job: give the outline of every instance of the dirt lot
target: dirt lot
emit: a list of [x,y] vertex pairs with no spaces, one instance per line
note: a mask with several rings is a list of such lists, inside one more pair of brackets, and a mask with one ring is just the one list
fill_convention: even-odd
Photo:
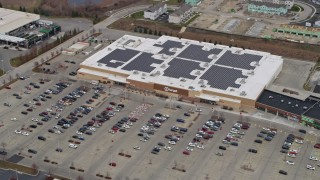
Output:
[[319,46],[313,45],[295,43],[277,40],[269,40],[265,39],[253,38],[241,36],[228,34],[202,30],[194,30],[197,32],[190,32],[193,30],[188,27],[187,31],[180,34],[179,33],[181,27],[172,25],[156,23],[154,22],[140,20],[122,19],[109,26],[115,29],[120,29],[128,31],[134,31],[134,28],[138,26],[148,28],[152,30],[156,29],[164,34],[190,39],[198,40],[202,41],[204,39],[208,40],[206,41],[216,42],[220,44],[229,45],[262,51],[270,52],[274,54],[286,57],[289,57],[297,59],[308,60],[314,61],[320,57],[320,50]]

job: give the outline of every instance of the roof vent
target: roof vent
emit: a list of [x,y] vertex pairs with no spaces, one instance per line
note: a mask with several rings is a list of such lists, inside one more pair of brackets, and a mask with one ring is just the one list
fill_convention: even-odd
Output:
[[233,92],[236,90],[232,88],[231,89],[230,87],[230,91]]
[[240,96],[246,96],[248,94],[244,91],[241,91]]
[[288,102],[289,106],[291,103],[292,102]]
[[307,106],[303,106],[303,109],[306,110],[309,108]]
[[299,107],[299,105],[297,104],[294,106]]
[[203,78],[202,80],[201,78],[198,83],[201,84],[205,83],[204,82]]
[[273,99],[273,96],[269,96],[269,99]]
[[255,66],[260,66],[259,62],[256,61],[255,64]]
[[215,59],[217,59],[217,55],[215,54],[213,54],[212,58]]
[[208,67],[209,65],[210,64],[206,62],[204,65],[204,67]]
[[164,68],[166,68],[166,66],[167,65],[163,64],[159,67]]
[[199,75],[202,73],[200,71],[195,71],[197,72],[194,74]]
[[156,75],[160,75],[162,73],[160,71],[156,71]]
[[186,82],[186,79],[182,78],[183,79],[179,79],[181,80],[179,81]]
[[98,63],[98,66],[102,66],[102,64],[100,63]]
[[134,69],[133,74],[139,74],[139,73],[136,69],[135,71]]
[[163,54],[162,53],[162,58],[165,59],[169,58],[167,57],[169,56],[167,56]]
[[206,86],[204,85],[202,85],[199,87],[206,88]]
[[142,76],[146,76],[146,74],[144,73],[142,73]]
[[284,101],[282,98],[281,102],[283,103]]
[[245,84],[246,82],[244,78],[243,77],[240,81],[241,84]]
[[240,54],[241,52],[241,50],[237,50],[236,52],[235,50],[235,54]]
[[194,90],[192,89],[196,89],[192,86],[189,86],[188,88]]
[[109,48],[108,47],[108,51],[111,51],[113,49]]
[[254,75],[254,70],[249,70],[248,73],[250,75]]

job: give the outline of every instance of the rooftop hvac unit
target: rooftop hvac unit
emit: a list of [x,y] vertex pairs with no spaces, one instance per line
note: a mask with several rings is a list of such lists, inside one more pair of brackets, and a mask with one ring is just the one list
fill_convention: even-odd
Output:
[[283,103],[284,101],[282,98],[281,102]]
[[206,88],[206,86],[204,85],[202,85],[199,87]]
[[180,81],[185,82],[186,82],[186,79],[182,78],[181,77]]
[[256,61],[255,64],[255,66],[260,66],[259,62]]
[[215,54],[213,54],[212,58],[215,59],[217,59],[217,55]]
[[197,72],[194,74],[199,75],[202,73],[200,71],[195,71]]
[[245,84],[246,82],[244,78],[243,77],[240,81],[241,84]]
[[177,50],[177,48],[175,47],[171,50],[174,52],[178,51]]
[[241,91],[240,96],[246,96],[248,94],[244,91]]
[[273,96],[269,96],[269,99],[273,99]]
[[146,76],[146,74],[144,73],[142,73],[142,76]]
[[205,83],[204,82],[203,78],[202,80],[201,78],[198,83],[201,84]]
[[230,91],[233,92],[236,90],[232,88],[231,87]]
[[167,57],[169,56],[167,56],[163,54],[162,53],[162,58],[165,59],[169,58]]
[[100,63],[98,63],[98,66],[102,66],[102,64]]
[[156,71],[156,75],[160,75],[162,73],[160,71]]
[[250,75],[254,75],[254,70],[249,70],[248,73]]
[[307,106],[303,106],[303,109],[306,110],[309,108]]
[[204,67],[208,67],[209,65],[210,64],[206,62],[204,65]]
[[194,89],[196,89],[192,86],[187,87],[192,90]]
[[108,51],[111,51],[113,49],[109,48],[108,47]]
[[241,50],[239,50],[235,51],[236,54],[240,54],[241,52]]
[[133,74],[139,74],[139,73],[136,69],[135,71],[134,69]]
[[167,65],[163,64],[159,67],[164,68],[166,68],[166,66]]

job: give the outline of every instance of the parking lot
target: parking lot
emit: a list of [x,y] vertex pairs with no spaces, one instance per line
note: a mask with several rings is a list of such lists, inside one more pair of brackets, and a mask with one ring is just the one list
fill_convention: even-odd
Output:
[[[30,166],[35,163],[44,171],[48,173],[56,173],[74,179],[80,175],[87,179],[100,179],[108,177],[115,179],[238,179],[318,179],[320,153],[320,149],[314,148],[314,144],[318,143],[318,132],[304,134],[285,126],[253,118],[243,118],[238,113],[215,107],[212,113],[212,107],[202,104],[189,104],[181,102],[170,102],[171,109],[167,107],[169,101],[136,90],[126,89],[122,86],[98,85],[94,82],[81,81],[69,72],[76,72],[79,63],[83,61],[84,55],[80,54],[74,57],[61,55],[43,66],[56,74],[34,73],[11,85],[9,89],[2,89],[0,98],[3,103],[0,107],[0,112],[2,116],[0,123],[1,149],[7,152],[6,159],[16,154],[25,157],[18,163]],[[280,152],[289,135],[292,142],[285,153]],[[285,171],[287,175],[280,174],[279,170]]]

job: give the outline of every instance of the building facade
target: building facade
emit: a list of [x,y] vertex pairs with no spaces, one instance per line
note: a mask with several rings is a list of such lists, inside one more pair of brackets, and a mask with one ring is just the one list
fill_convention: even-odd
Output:
[[147,9],[144,12],[144,18],[154,20],[156,19],[161,15],[167,12],[167,4],[166,4],[162,2],[155,4],[151,6]]
[[169,20],[168,18],[169,23],[172,23],[179,24],[184,21],[188,19],[192,14],[192,6],[188,4],[185,4],[183,5],[178,9],[174,11],[174,12],[169,15]]

